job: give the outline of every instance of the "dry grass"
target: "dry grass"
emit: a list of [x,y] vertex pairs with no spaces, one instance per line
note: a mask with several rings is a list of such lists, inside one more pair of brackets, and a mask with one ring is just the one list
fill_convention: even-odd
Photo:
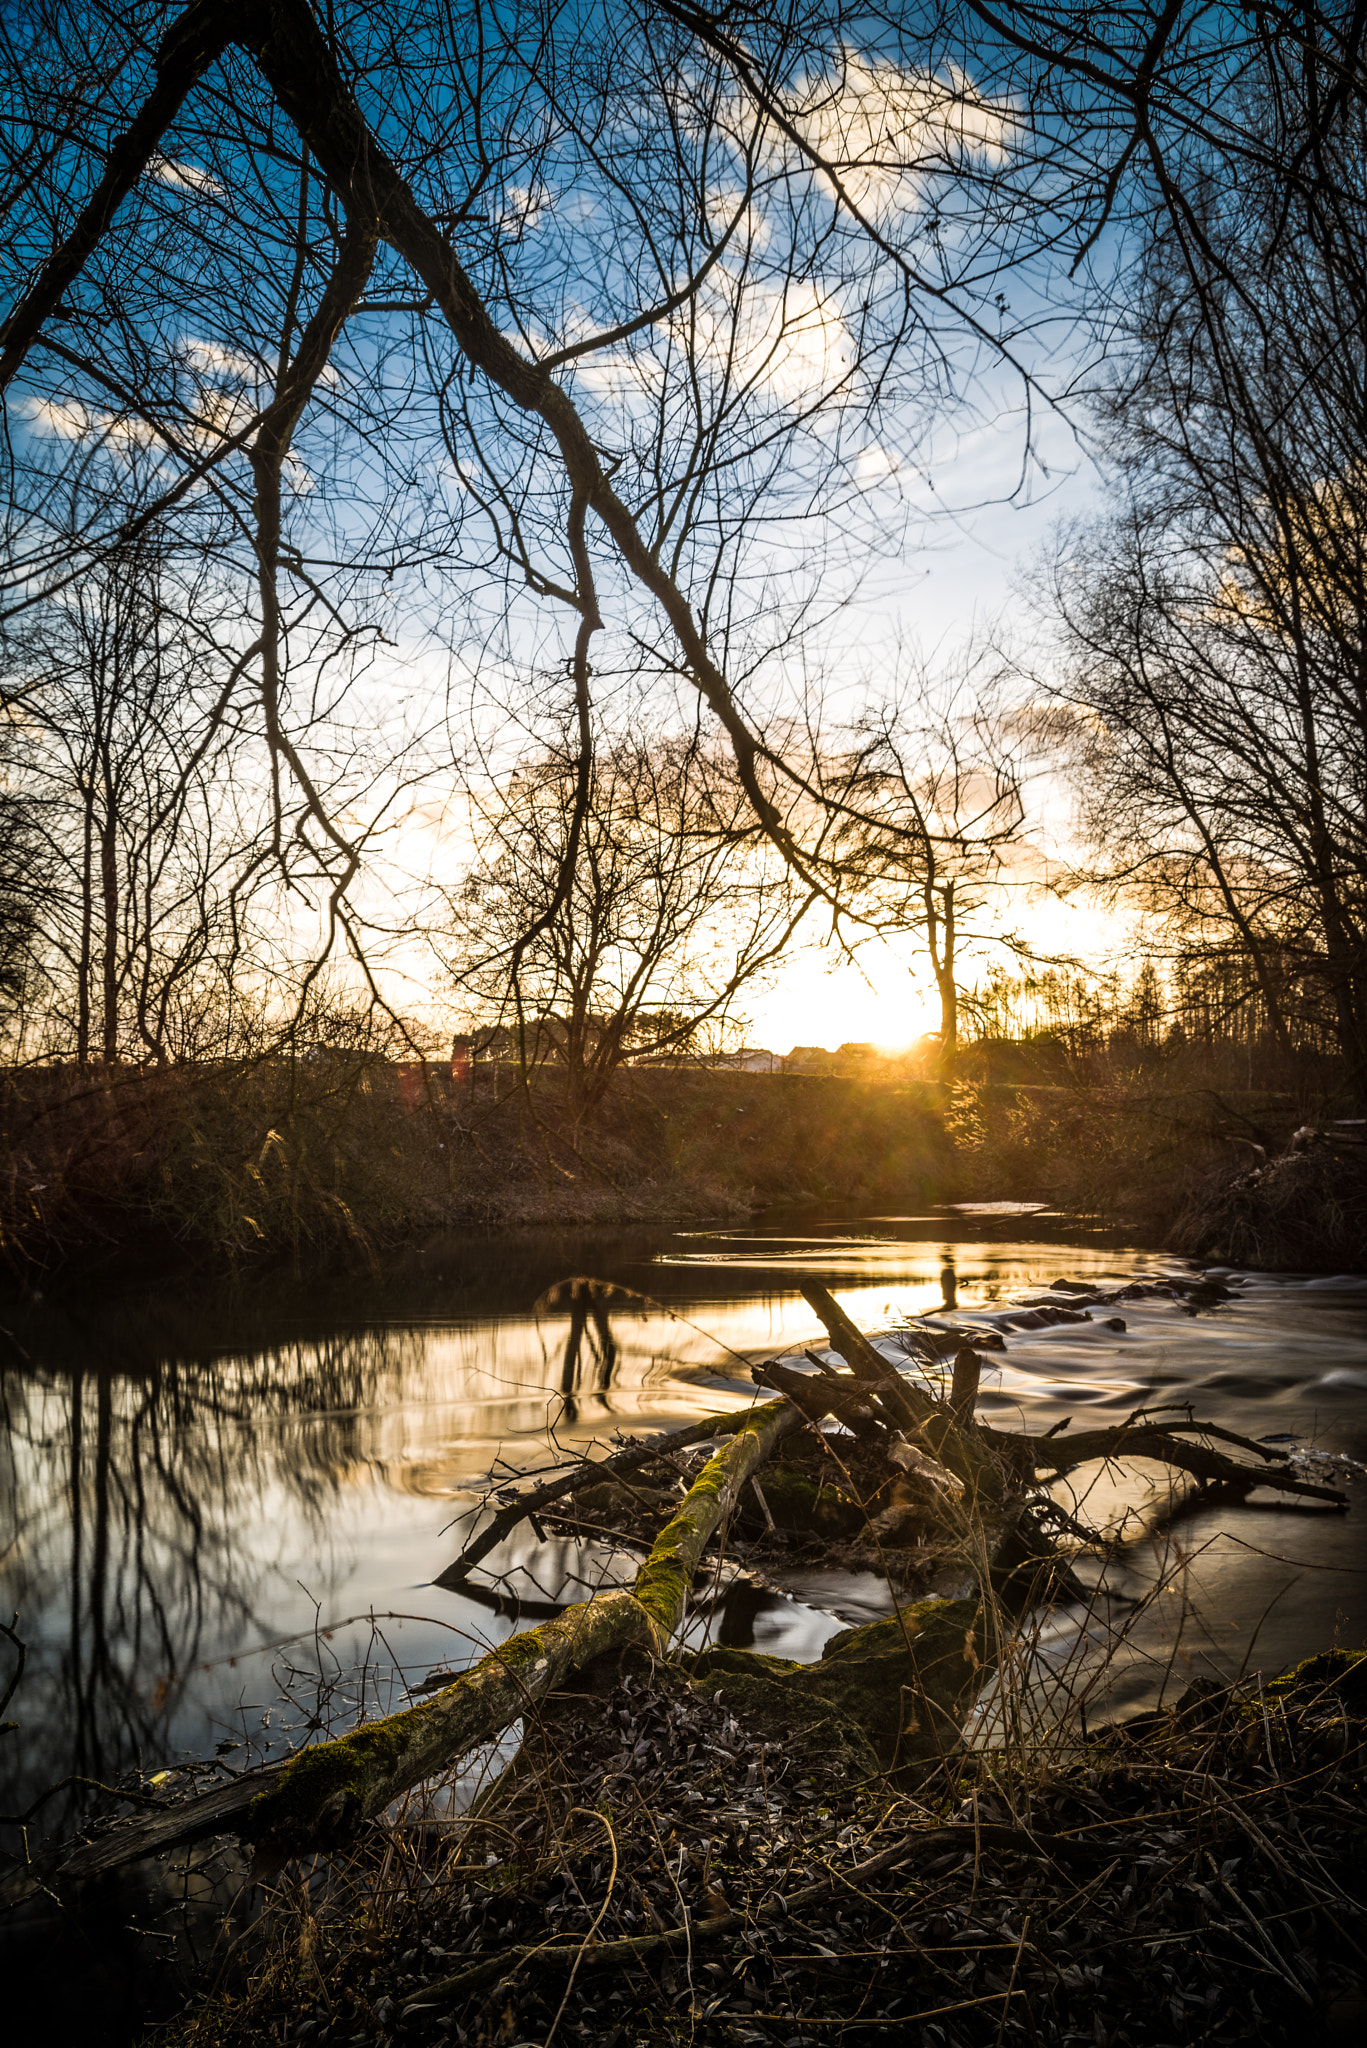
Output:
[[624,1072],[590,1127],[574,1123],[551,1074],[526,1091],[511,1068],[482,1075],[477,1089],[455,1085],[439,1066],[392,1062],[384,1050],[364,1048],[315,1060],[267,1059],[156,1071],[47,1069],[9,1075],[0,1086],[0,1135],[8,1168],[0,1189],[0,1246],[14,1271],[71,1260],[122,1262],[170,1251],[215,1262],[341,1250],[364,1254],[427,1230],[448,1225],[590,1224],[695,1217],[739,1219],[764,1200],[928,1198],[951,1183],[952,1169],[932,1091],[921,1085],[723,1073]]
[[1321,1188],[1305,1168],[1288,1168],[1259,1188],[1250,1173],[1257,1144],[1275,1158],[1303,1112],[1290,1095],[1196,1085],[1196,1077],[1109,1062],[1057,1081],[964,1080],[949,1089],[887,1061],[865,1077],[624,1069],[590,1124],[576,1123],[550,1070],[523,1089],[513,1068],[484,1072],[476,1087],[454,1084],[438,1065],[395,1062],[381,1045],[310,1060],[275,1058],[158,1071],[35,1069],[0,1081],[0,1133],[7,1169],[0,1183],[0,1247],[15,1272],[74,1259],[123,1265],[171,1253],[219,1264],[264,1256],[364,1255],[435,1228],[741,1218],[768,1204],[924,1205],[964,1199],[1036,1201],[1190,1253],[1265,1265],[1355,1263],[1367,1255],[1362,1190]]
[[1328,1141],[1302,1153],[1288,1153],[1232,1176],[1221,1176],[1196,1191],[1173,1226],[1172,1237],[1194,1255],[1209,1260],[1256,1267],[1360,1270],[1367,1261],[1367,1146],[1336,1147]]

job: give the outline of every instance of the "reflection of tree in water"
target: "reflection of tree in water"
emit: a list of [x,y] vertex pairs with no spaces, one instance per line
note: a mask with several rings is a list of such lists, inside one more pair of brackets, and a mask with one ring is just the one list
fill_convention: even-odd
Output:
[[32,1652],[23,1691],[12,1707],[22,1725],[0,1756],[6,1780],[0,1804],[9,1809],[71,1772],[105,1780],[136,1762],[159,1763],[195,1667],[211,1655],[260,1643],[271,1633],[259,1604],[277,1563],[262,1539],[268,1494],[283,1487],[306,1526],[312,1555],[326,1557],[330,1509],[344,1478],[364,1456],[356,1410],[373,1407],[380,1382],[395,1373],[408,1332],[373,1330],[229,1357],[166,1358],[154,1319],[108,1317],[95,1329],[71,1313],[46,1316],[0,1367],[0,1524],[14,1535],[0,1553],[6,1612],[17,1609]]
[[[620,1394],[624,1362],[602,1295],[573,1302],[565,1353],[547,1359],[526,1316],[529,1295],[566,1271],[564,1238],[531,1233],[509,1244],[438,1240],[368,1276],[333,1272],[315,1284],[265,1272],[235,1286],[175,1288],[123,1300],[87,1294],[7,1304],[0,1333],[0,1612],[18,1611],[31,1654],[22,1692],[11,1705],[21,1733],[0,1739],[0,1810],[12,1810],[70,1772],[106,1779],[138,1760],[150,1770],[173,1758],[169,1743],[204,1740],[204,1717],[228,1687],[197,1668],[275,1639],[298,1622],[297,1558],[306,1556],[308,1589],[327,1604],[356,1561],[335,1551],[354,1477],[383,1467],[390,1483],[402,1483],[401,1414],[415,1403],[440,1404],[455,1435],[471,1428],[488,1437],[545,1430],[547,1405],[608,1410]],[[661,1233],[619,1232],[595,1245],[605,1260],[650,1256]],[[267,1683],[268,1658],[243,1667],[252,1685]],[[62,1824],[56,1801],[41,1824]]]
[[[600,1396],[610,1390],[620,1351],[611,1331],[607,1300],[615,1290],[590,1280],[577,1280],[567,1285],[569,1325],[566,1335],[559,1391],[564,1399],[564,1418],[571,1426],[579,1419],[580,1405],[577,1397],[583,1387],[591,1386]],[[586,1337],[590,1356],[584,1358]]]

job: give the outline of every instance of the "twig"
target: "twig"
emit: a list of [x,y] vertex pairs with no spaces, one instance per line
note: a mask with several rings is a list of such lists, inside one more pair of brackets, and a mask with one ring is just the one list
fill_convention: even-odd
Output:
[[[427,1986],[404,2011],[411,2012],[431,2004],[448,2003],[504,1978],[525,1966],[547,1971],[577,1964],[581,1956],[594,1967],[617,1967],[687,1946],[690,1939],[718,1939],[745,1929],[785,1919],[824,1898],[840,1886],[863,1881],[906,1862],[917,1850],[930,1855],[973,1845],[975,1830],[969,1827],[944,1827],[917,1831],[846,1873],[837,1872],[784,1898],[780,1895],[761,1904],[753,1913],[732,1912],[647,1935],[627,1937],[597,1946],[586,1956],[582,1938],[555,1944],[521,1945],[505,1950],[451,1977]],[[982,1824],[976,1832],[980,1845],[1047,1855],[1100,1854],[1094,1845],[1069,1842],[1004,1825]]]

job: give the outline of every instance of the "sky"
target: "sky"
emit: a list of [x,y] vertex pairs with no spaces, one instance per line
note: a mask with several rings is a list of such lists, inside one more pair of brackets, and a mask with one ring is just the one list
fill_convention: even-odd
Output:
[[[977,435],[936,474],[937,495],[948,510],[901,562],[881,565],[850,622],[850,639],[885,646],[891,664],[900,634],[935,662],[979,632],[1018,646],[1032,630],[1025,593],[1033,560],[1048,549],[1059,525],[1099,511],[1099,479],[1092,459],[1061,421],[1040,434],[1048,471],[1027,494],[1012,495],[1021,466],[1017,423],[1006,418]],[[836,1047],[857,1041],[896,1051],[939,1026],[939,1001],[927,958],[913,940],[903,944],[870,943],[852,960],[831,949],[810,947],[797,953],[768,988],[743,1000],[748,1042],[785,1055],[795,1043]],[[1028,901],[1014,900],[1006,916],[1043,956],[1108,962],[1125,944],[1128,924],[1084,897],[1047,899],[1033,893]],[[1067,793],[1049,784],[1035,789],[1031,841],[1056,862],[1072,849]],[[964,982],[985,977],[992,960],[1010,966],[1001,947],[966,952]]]
[[[831,606],[818,651],[839,712],[891,685],[901,662],[947,666],[975,635],[1015,640],[1027,630],[1019,582],[1058,524],[1098,503],[1091,462],[1065,419],[1037,402],[1027,463],[1021,389],[985,335],[1004,336],[1048,388],[1071,387],[1081,363],[1072,295],[1044,265],[994,270],[995,228],[978,235],[952,181],[923,174],[945,118],[944,83],[843,52],[798,98],[797,122],[844,165],[853,197],[933,275],[943,261],[965,306],[951,317],[929,299],[909,331],[900,324],[901,272],[872,261],[865,236],[834,232],[828,191],[770,136],[758,152],[752,198],[737,190],[736,110],[723,106],[708,148],[710,207],[739,226],[697,295],[698,332],[689,334],[704,426],[728,419],[726,499],[682,562],[681,583],[706,590],[709,548],[756,543],[753,589],[795,563],[795,618],[809,586]],[[537,473],[479,385],[466,428],[438,436],[432,395],[408,373],[430,346],[438,385],[450,354],[435,325],[409,346],[407,313],[382,301],[403,266],[386,260],[378,313],[348,331],[291,452],[286,522],[339,594],[361,616],[381,619],[395,656],[381,655],[354,699],[360,728],[434,728],[429,805],[362,883],[378,932],[404,923],[391,893],[402,872],[453,881],[464,847],[442,799],[460,787],[459,736],[439,763],[443,698],[498,666],[539,687],[573,637],[573,612],[544,604],[536,621],[517,574],[505,585],[473,507],[471,433],[507,465],[509,498],[530,523],[538,572],[565,575],[558,469]],[[220,433],[252,415],[273,377],[277,289],[299,200],[283,158],[255,200],[244,185],[240,140],[221,130],[215,103],[196,97],[138,195],[146,237],[168,265],[143,337],[171,395]],[[481,231],[518,275],[520,303],[545,310],[525,347],[558,348],[587,328],[602,334],[638,289],[628,272],[638,228],[602,212],[616,190],[582,151],[510,143],[506,177]],[[653,489],[686,492],[694,431],[678,328],[665,319],[566,365],[562,378],[605,448],[619,452],[621,493],[641,498],[648,544]],[[784,1052],[792,1043],[907,1043],[935,1022],[931,978],[911,947],[867,946],[856,962],[808,949],[747,1003],[750,1038]],[[37,441],[78,461],[94,436],[144,434],[101,412],[40,356],[19,415]],[[1094,955],[1111,937],[1083,907],[1019,903],[1009,917],[1045,950]],[[731,668],[748,692],[772,622],[774,655],[753,707],[766,716],[802,678],[783,674],[785,617],[761,606]],[[971,90],[950,121],[981,168],[1002,162],[1011,102],[975,102]],[[354,775],[338,769],[336,808],[360,835],[397,788],[409,761],[368,785],[360,748]],[[655,628],[641,593],[604,567],[601,593],[619,648]],[[649,121],[618,123],[610,136],[617,176],[654,176]],[[300,622],[290,652],[300,679],[331,656],[321,627],[313,655],[314,582],[291,593]],[[880,400],[844,404],[842,364],[864,322]],[[1053,860],[1068,842],[1067,808],[1054,790],[1031,829],[1035,856]],[[345,722],[323,719],[300,739],[323,765],[345,756]],[[423,964],[399,942],[388,960],[403,1007],[418,988]],[[388,527],[390,492],[412,528],[411,564]],[[469,601],[439,592],[446,561],[468,571]],[[353,399],[366,429],[363,454],[345,435]],[[662,463],[651,426],[669,366],[671,400],[660,412]],[[649,303],[669,280],[644,266],[639,288]],[[518,185],[520,150],[537,171],[536,194]],[[668,153],[660,159],[659,205],[669,204]],[[801,563],[802,533],[822,538]],[[519,744],[527,726],[504,719]]]
[[[1028,598],[1032,562],[1049,551],[1059,525],[1098,514],[1103,504],[1097,467],[1068,419],[1043,413],[1033,423],[1035,459],[1022,489],[1022,425],[1019,410],[1004,402],[997,415],[965,432],[946,427],[944,456],[933,463],[933,490],[920,467],[894,478],[899,505],[910,508],[905,548],[871,561],[860,585],[834,617],[825,650],[832,675],[848,660],[851,704],[877,692],[896,670],[919,656],[933,674],[975,637],[1019,649],[1035,630]],[[734,1012],[747,1044],[785,1054],[796,1044],[836,1047],[851,1041],[900,1050],[939,1026],[939,1000],[927,958],[914,936],[902,943],[868,942],[851,955],[821,942],[816,928],[768,981],[743,993]],[[1045,960],[1074,959],[1107,966],[1126,943],[1127,925],[1082,896],[1064,899],[1018,885],[1002,903],[1001,915]],[[472,851],[462,809],[444,803],[440,778],[410,840],[400,833],[392,870],[452,878]],[[1029,791],[1028,866],[1060,868],[1073,848],[1067,794],[1046,774]],[[389,955],[402,1007],[411,1008],[431,970],[431,953],[421,945]],[[1002,947],[962,945],[960,984],[984,981],[994,962],[1019,973]],[[373,902],[383,923],[385,870],[377,869]],[[436,696],[435,678],[423,687]]]

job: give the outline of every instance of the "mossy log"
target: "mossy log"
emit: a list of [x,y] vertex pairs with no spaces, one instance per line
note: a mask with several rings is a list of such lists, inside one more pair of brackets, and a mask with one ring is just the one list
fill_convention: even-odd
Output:
[[585,1664],[605,1652],[633,1644],[654,1651],[658,1641],[644,1609],[629,1591],[616,1590],[569,1608],[550,1622],[512,1637],[439,1692],[413,1706],[318,1745],[164,1813],[121,1824],[112,1833],[77,1850],[61,1867],[65,1880],[89,1880],[122,1865],[215,1833],[229,1833],[288,1852],[341,1840],[361,1819],[375,1816],[403,1792],[499,1734]]
[[683,1616],[688,1591],[708,1540],[731,1511],[743,1486],[771,1453],[779,1441],[802,1420],[798,1411],[785,1399],[748,1412],[734,1438],[715,1455],[698,1475],[674,1517],[661,1531],[635,1580],[634,1593],[657,1629],[661,1643],[669,1641]]
[[515,1635],[444,1689],[417,1705],[359,1727],[347,1735],[302,1751],[248,1809],[248,1835],[284,1851],[346,1839],[360,1820],[377,1816],[397,1797],[497,1735],[553,1692],[568,1676],[601,1655],[630,1646],[655,1651],[659,1641],[642,1606],[629,1591],[616,1590],[570,1608],[550,1622]]
[[362,1820],[381,1814],[394,1799],[500,1733],[554,1691],[569,1675],[599,1657],[633,1647],[659,1654],[678,1627],[701,1553],[751,1475],[800,1418],[781,1401],[741,1414],[733,1436],[704,1467],[642,1567],[633,1590],[607,1591],[540,1626],[512,1637],[436,1694],[409,1708],[372,1722],[166,1813],[122,1824],[109,1835],[76,1851],[61,1868],[65,1880],[84,1880],[210,1834],[232,1832],[284,1855],[340,1841]]
[[728,1707],[750,1726],[782,1726],[799,1717],[827,1716],[826,1743],[847,1752],[852,1775],[918,1774],[959,1750],[964,1720],[995,1666],[999,1649],[997,1625],[991,1602],[927,1599],[901,1608],[888,1618],[842,1631],[828,1641],[818,1662],[809,1665],[744,1649],[711,1644],[696,1659],[695,1674],[708,1691],[717,1688]]

